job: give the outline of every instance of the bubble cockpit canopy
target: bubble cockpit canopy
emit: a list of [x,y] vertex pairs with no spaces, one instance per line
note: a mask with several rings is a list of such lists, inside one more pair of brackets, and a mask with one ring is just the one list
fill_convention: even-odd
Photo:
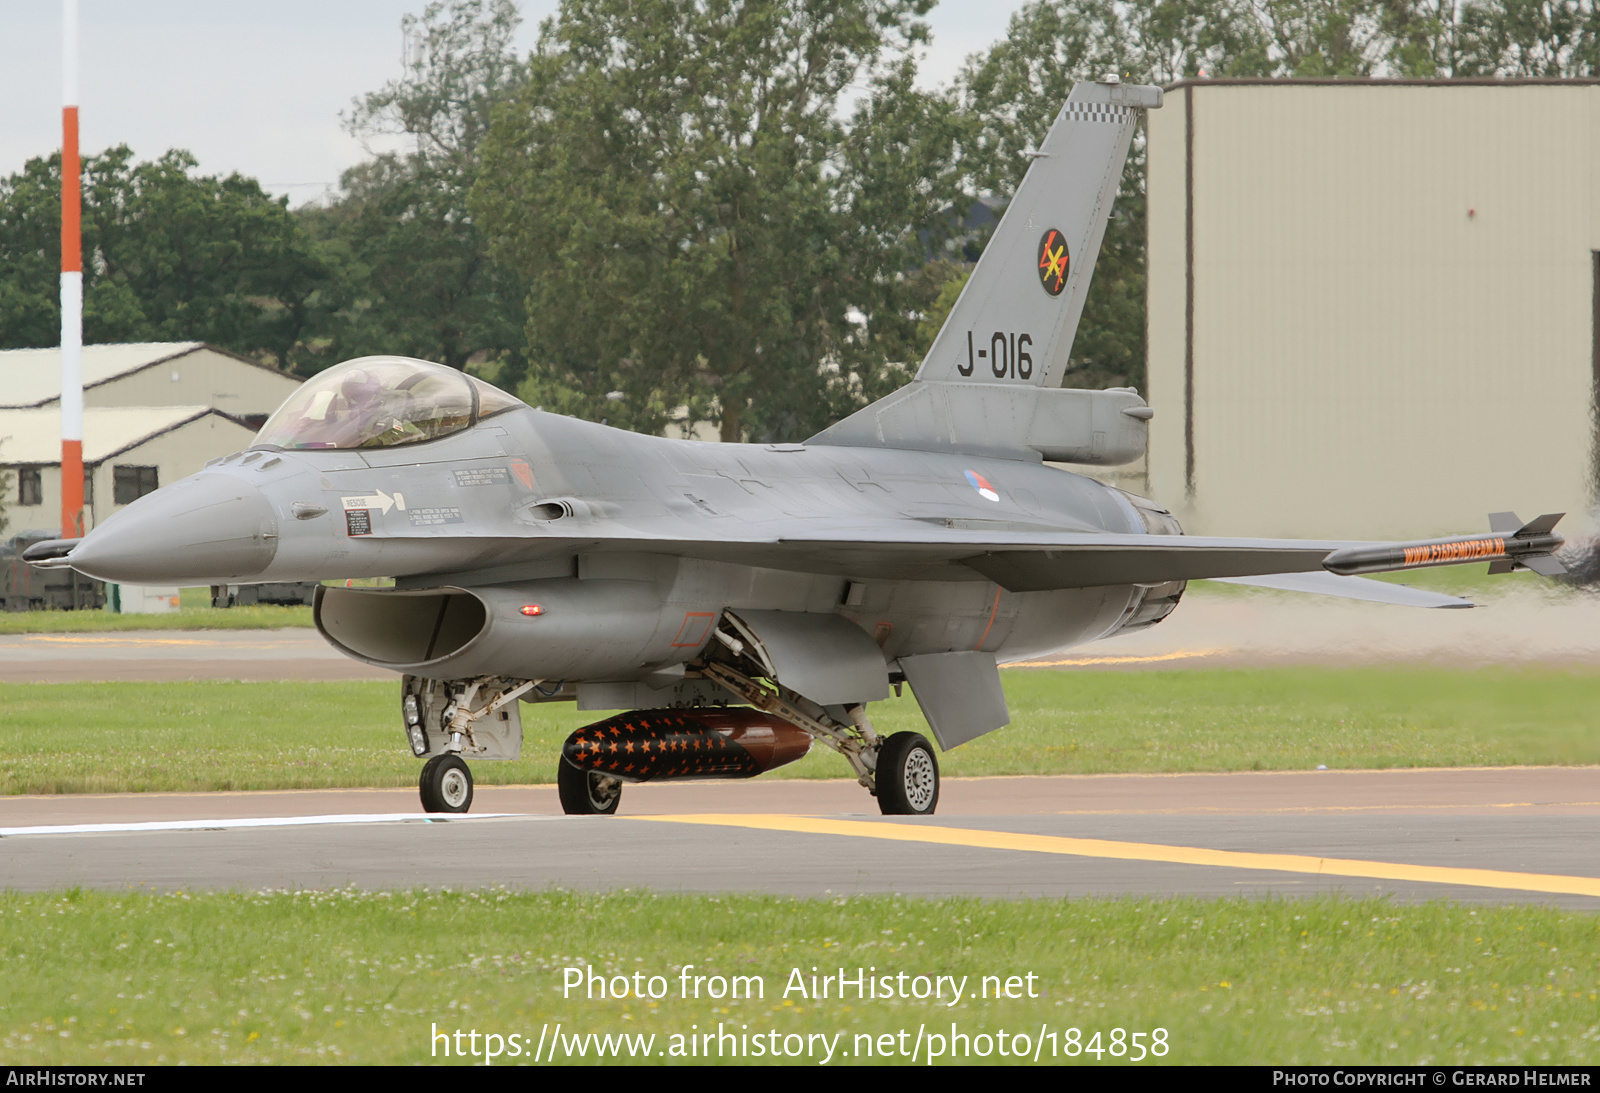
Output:
[[370,449],[418,443],[457,433],[494,414],[525,406],[519,400],[472,376],[446,366],[398,356],[371,356],[344,362],[309,379],[267,420],[251,446],[287,449]]

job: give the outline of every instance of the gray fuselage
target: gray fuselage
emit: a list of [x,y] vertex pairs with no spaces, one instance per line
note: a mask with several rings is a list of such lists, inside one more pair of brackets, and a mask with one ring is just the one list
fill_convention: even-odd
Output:
[[[692,658],[710,635],[707,621],[728,608],[841,613],[874,637],[886,658],[977,649],[1011,662],[1103,637],[1135,621],[1148,590],[1123,584],[1013,594],[940,551],[878,545],[873,539],[906,539],[897,529],[1009,531],[1145,532],[1146,523],[1127,495],[1088,478],[1040,463],[870,448],[702,443],[640,435],[521,407],[489,417],[465,431],[423,443],[369,450],[254,450],[230,456],[117,514],[73,556],[80,569],[112,579],[168,584],[395,577],[397,591],[329,590],[320,621],[331,640],[351,656],[416,674],[448,679],[489,674],[588,680],[631,679]],[[444,611],[446,596],[471,597],[471,611]],[[359,623],[339,624],[359,597]]]

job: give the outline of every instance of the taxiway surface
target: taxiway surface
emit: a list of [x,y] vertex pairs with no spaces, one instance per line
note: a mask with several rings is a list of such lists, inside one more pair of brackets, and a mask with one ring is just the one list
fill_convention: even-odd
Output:
[[648,888],[661,891],[1016,896],[1301,895],[1332,893],[1475,902],[1541,902],[1600,910],[1600,770],[1589,768],[1481,768],[1458,770],[950,779],[936,819],[887,819],[862,810],[870,802],[852,782],[790,781],[629,787],[618,817],[562,817],[552,787],[482,787],[469,817],[417,815],[414,794],[406,790],[13,798],[0,800],[0,886],[33,891],[73,885],[101,888],[283,888],[449,886]]
[[260,681],[285,680],[303,681],[375,679],[399,679],[395,673],[343,657],[311,628],[274,630],[140,631],[0,635],[0,683],[38,683],[233,680]]
[[[413,790],[0,798],[0,885],[28,891],[66,886],[254,889],[341,886],[557,886],[811,895],[877,892],[980,896],[1385,894],[1400,899],[1554,903],[1600,910],[1600,770],[1592,768],[1481,768],[1456,770],[995,778],[947,781],[935,819],[884,819],[854,782],[780,781],[628,787],[618,818],[563,818],[553,787],[480,787],[470,818],[421,817]],[[1048,659],[1045,668],[1091,670],[1319,662],[1600,663],[1600,599],[1575,594],[1548,600],[1535,589],[1498,597],[1476,612],[1426,611],[1268,594],[1196,596],[1161,627]],[[0,682],[171,679],[394,679],[392,674],[343,658],[310,630],[29,635],[0,638]]]

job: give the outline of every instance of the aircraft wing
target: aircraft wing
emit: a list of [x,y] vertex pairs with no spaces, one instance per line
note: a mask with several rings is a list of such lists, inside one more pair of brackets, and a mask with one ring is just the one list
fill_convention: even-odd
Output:
[[820,550],[871,553],[880,564],[897,555],[912,565],[941,561],[958,563],[1015,593],[1119,584],[1157,584],[1171,581],[1321,571],[1325,559],[1333,552],[1359,545],[1346,541],[1328,542],[1080,532],[984,532],[976,530],[930,527],[924,529],[886,528],[880,535],[858,530],[848,538],[818,538],[788,533],[780,542],[794,549],[806,545]]
[[[716,534],[687,538],[675,520],[658,524],[597,521],[572,538],[480,539],[481,555],[468,563],[474,583],[511,577],[495,566],[574,549],[602,552],[638,550],[871,579],[954,580],[984,577],[1013,592],[1228,578],[1288,590],[1430,607],[1467,606],[1467,601],[1360,579],[1355,574],[1405,570],[1482,560],[1501,566],[1538,569],[1557,562],[1550,556],[1563,540],[1536,520],[1533,533],[1520,538],[1513,532],[1409,542],[1235,538],[1066,530],[993,521],[891,518],[880,520],[821,519],[725,526]],[[405,583],[419,586],[431,578],[415,576]],[[435,569],[431,579],[454,577]]]
[[909,532],[902,526],[875,532],[859,528],[847,539],[819,540],[793,534],[782,536],[784,545],[808,542],[822,549],[886,552],[930,561],[936,558],[959,563],[1015,593],[1116,584],[1156,584],[1179,580],[1218,579],[1294,591],[1428,607],[1464,607],[1469,601],[1360,579],[1356,574],[1399,571],[1488,560],[1497,572],[1523,567],[1537,572],[1562,571],[1552,552],[1563,542],[1552,530],[1559,515],[1546,515],[1520,527],[1502,526],[1516,520],[1508,514],[1495,514],[1496,530],[1488,535],[1402,542],[1315,541],[1081,532],[1006,532],[995,534],[973,529],[931,526]]

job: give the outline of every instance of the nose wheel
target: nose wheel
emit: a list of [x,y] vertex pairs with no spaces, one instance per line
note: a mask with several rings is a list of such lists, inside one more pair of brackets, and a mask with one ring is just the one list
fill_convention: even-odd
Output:
[[465,762],[456,754],[443,754],[430,759],[422,769],[419,784],[422,807],[426,813],[465,813],[469,810],[473,796],[473,779]]
[[880,749],[875,772],[875,787],[881,813],[887,815],[933,815],[937,804],[940,790],[938,764],[931,745],[922,735],[912,732],[902,732],[889,736]]

